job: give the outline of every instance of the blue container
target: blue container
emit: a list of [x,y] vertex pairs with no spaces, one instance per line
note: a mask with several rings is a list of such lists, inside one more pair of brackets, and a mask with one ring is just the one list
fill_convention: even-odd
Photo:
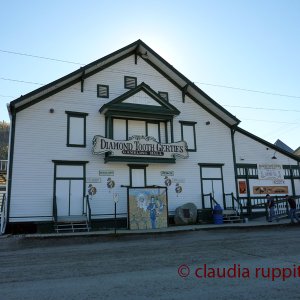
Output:
[[218,204],[214,206],[213,213],[213,218],[214,224],[223,224],[223,216],[222,211],[223,211],[221,206]]

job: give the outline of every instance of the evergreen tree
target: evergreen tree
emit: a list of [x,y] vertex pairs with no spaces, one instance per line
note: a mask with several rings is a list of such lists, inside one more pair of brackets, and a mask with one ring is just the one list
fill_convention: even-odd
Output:
[[8,158],[8,150],[9,136],[9,132],[10,126],[8,122],[2,121],[0,124],[0,160],[7,160]]

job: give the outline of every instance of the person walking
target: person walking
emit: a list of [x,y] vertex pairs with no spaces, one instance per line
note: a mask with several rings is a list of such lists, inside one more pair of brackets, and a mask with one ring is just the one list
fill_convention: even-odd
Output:
[[275,218],[277,222],[279,221],[278,217],[275,213],[275,202],[273,197],[272,197],[268,194],[266,195],[267,201],[267,206],[269,210],[269,215],[268,222],[272,222],[274,219]]
[[285,199],[288,201],[290,209],[289,213],[290,215],[291,223],[293,224],[295,223],[294,219],[294,217],[299,224],[300,222],[299,218],[296,212],[296,202],[294,198],[291,196],[287,195],[286,194]]

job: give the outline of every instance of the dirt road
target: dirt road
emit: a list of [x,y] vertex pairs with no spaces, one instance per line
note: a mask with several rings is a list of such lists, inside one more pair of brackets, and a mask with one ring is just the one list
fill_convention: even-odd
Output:
[[0,238],[0,299],[167,299],[300,299],[299,287],[300,283],[300,227],[283,226],[270,228],[213,230],[152,235],[108,237],[87,237],[48,239],[26,239],[19,237]]

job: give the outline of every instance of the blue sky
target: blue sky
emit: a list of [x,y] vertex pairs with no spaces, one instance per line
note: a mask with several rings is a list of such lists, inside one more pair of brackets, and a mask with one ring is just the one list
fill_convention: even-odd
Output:
[[[7,53],[6,51],[16,52],[87,64],[127,45],[138,39],[142,40],[171,64],[220,104],[241,120],[241,127],[274,144],[278,138],[294,149],[300,146],[300,54],[300,1],[296,0],[218,0],[203,1],[199,0],[157,0],[141,1],[67,0],[21,1],[11,0],[1,2],[0,22],[0,120],[9,120],[5,104],[39,87],[63,76],[77,69],[80,65],[47,60]],[[33,82],[32,84],[16,82],[11,80]],[[235,87],[233,89],[219,86]]]

